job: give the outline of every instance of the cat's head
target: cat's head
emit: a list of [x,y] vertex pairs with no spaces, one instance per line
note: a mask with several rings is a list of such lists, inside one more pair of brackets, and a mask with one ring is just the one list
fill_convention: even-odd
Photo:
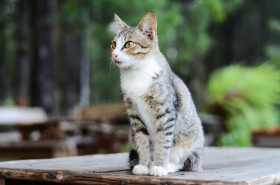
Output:
[[124,22],[115,14],[115,22],[117,23],[118,27],[115,38],[113,40],[111,46],[111,50],[112,60],[118,67],[123,68],[137,67],[137,66],[141,65],[141,61],[146,58],[150,57],[154,53],[159,51],[158,47],[157,28],[157,21],[155,16],[151,11],[143,17],[138,26],[134,27],[129,26]]

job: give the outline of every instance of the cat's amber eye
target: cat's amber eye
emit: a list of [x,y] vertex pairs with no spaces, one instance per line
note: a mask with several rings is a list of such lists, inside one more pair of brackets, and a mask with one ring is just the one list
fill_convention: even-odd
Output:
[[116,42],[114,40],[111,45],[111,48],[114,49],[116,48]]
[[133,41],[129,41],[125,43],[124,48],[129,48],[135,43]]

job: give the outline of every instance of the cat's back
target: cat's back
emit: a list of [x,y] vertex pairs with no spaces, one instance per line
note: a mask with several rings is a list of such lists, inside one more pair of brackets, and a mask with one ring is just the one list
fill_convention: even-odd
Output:
[[179,77],[174,73],[172,71],[172,78],[174,86],[175,92],[177,99],[177,109],[180,116],[180,112],[185,118],[191,119],[195,119],[192,121],[201,123],[200,122],[200,118],[199,120],[198,115],[193,101],[192,96],[187,86],[180,77]]

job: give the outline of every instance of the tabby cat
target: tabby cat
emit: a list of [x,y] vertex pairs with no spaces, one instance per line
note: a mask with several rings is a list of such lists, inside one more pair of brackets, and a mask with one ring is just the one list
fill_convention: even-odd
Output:
[[131,128],[129,137],[133,148],[129,156],[129,161],[133,174],[142,175],[148,174],[156,176],[163,176],[179,170],[198,171],[202,171],[202,161],[204,137],[202,126],[192,99],[188,89],[181,79],[172,72],[167,61],[159,49],[157,33],[157,20],[154,14],[149,11],[143,18],[137,27],[130,27],[115,14],[115,19],[118,29],[111,45],[111,50],[112,60],[120,69],[121,87],[123,94],[123,98],[126,106]]

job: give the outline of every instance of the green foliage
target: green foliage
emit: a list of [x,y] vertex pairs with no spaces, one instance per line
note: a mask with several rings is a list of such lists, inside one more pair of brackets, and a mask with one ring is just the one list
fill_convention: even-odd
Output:
[[15,103],[12,97],[6,97],[1,103],[0,101],[0,105],[3,106],[14,106],[15,104]]
[[[7,0],[3,0],[1,1],[0,2],[0,44],[0,60],[2,60],[0,66],[0,77],[5,77],[4,84],[5,82],[6,89],[4,89],[5,92],[11,96],[14,94],[14,89],[13,89],[16,85],[16,81],[15,81],[17,69],[16,63],[17,65],[16,59],[15,52],[17,48],[16,47],[14,35],[15,29],[16,28],[15,23],[16,17],[14,16],[15,10],[15,2],[13,1]],[[8,99],[11,97],[7,97],[6,101],[5,99],[3,105],[10,103],[5,103],[6,102],[11,102]],[[2,69],[5,68],[4,70]]]
[[183,23],[179,25],[180,28],[177,32],[178,36],[176,48],[178,48],[178,57],[173,61],[172,66],[175,71],[181,76],[186,76],[190,73],[188,65],[192,62],[203,59],[206,55],[210,49],[212,45],[212,39],[208,32],[209,26],[213,23],[219,23],[224,22],[229,14],[234,12],[243,2],[242,0],[208,0],[206,1],[194,1],[188,4],[185,4],[184,11],[185,17],[184,15]]
[[[176,32],[175,31],[177,26],[182,23],[183,18],[180,12],[179,2],[173,2],[171,3],[167,0],[156,1],[148,0],[144,2],[136,0],[121,0],[117,1],[111,0],[96,1],[88,0],[83,1],[73,0],[65,2],[63,9],[63,15],[67,17],[68,21],[77,22],[75,27],[76,33],[80,33],[86,26],[90,33],[90,50],[93,69],[92,79],[94,80],[92,84],[92,102],[109,101],[118,101],[121,99],[121,95],[118,69],[111,63],[110,50],[110,45],[111,41],[114,36],[109,32],[108,27],[114,20],[114,14],[118,14],[128,25],[137,26],[141,19],[147,12],[152,11],[155,13],[158,18],[158,35],[160,43],[160,47],[162,52],[166,53],[170,47],[175,47]],[[88,24],[80,24],[84,19],[84,14],[88,15],[89,20]]]
[[251,68],[238,65],[231,66],[218,70],[212,75],[208,84],[208,90],[211,97],[210,104],[215,110],[223,113],[226,118],[226,126],[229,132],[221,137],[220,142],[221,145],[252,146],[250,134],[252,129],[258,129],[272,126],[276,126],[278,122],[277,117],[279,114],[276,109],[275,105],[280,104],[280,73],[273,65],[267,64],[256,67],[251,67]]
[[275,19],[271,19],[273,20],[270,20],[269,25],[269,29],[272,31],[274,31],[278,33],[279,35],[280,33],[280,21]]
[[127,142],[124,146],[122,152],[129,152],[132,148],[131,144],[129,143],[131,142]]
[[270,61],[276,65],[280,66],[280,46],[278,45],[269,45],[271,46],[268,46],[265,48],[265,52],[267,56],[268,56]]
[[[270,62],[280,67],[280,47],[279,43],[272,44],[268,45],[265,49],[265,52],[267,56],[268,57]],[[271,19],[273,20],[270,20],[268,25],[270,30],[274,33],[275,33],[279,40],[280,36],[280,21],[275,19]]]
[[[188,4],[177,1],[163,0],[158,1],[148,0],[144,2],[137,0],[121,0],[117,1],[111,0],[104,0],[100,1],[94,0],[86,0],[82,1],[74,0],[65,1],[62,14],[69,20],[76,23],[75,33],[78,33],[86,27],[90,30],[90,37],[91,49],[90,49],[92,64],[94,65],[92,77],[93,81],[92,86],[92,102],[105,101],[109,100],[117,101],[121,100],[119,84],[119,73],[115,66],[111,64],[110,57],[110,43],[113,36],[108,30],[108,26],[113,20],[114,13],[118,14],[128,25],[136,26],[145,13],[151,11],[155,13],[158,19],[158,33],[160,48],[167,58],[176,72],[181,76],[186,76],[189,74],[188,67],[191,61],[195,61],[204,57],[211,47],[211,39],[207,31],[208,27],[211,22],[221,22],[225,20],[228,14],[234,10],[243,1],[237,0],[219,0],[195,1]],[[89,20],[88,24],[81,24],[85,14],[89,16]]]

